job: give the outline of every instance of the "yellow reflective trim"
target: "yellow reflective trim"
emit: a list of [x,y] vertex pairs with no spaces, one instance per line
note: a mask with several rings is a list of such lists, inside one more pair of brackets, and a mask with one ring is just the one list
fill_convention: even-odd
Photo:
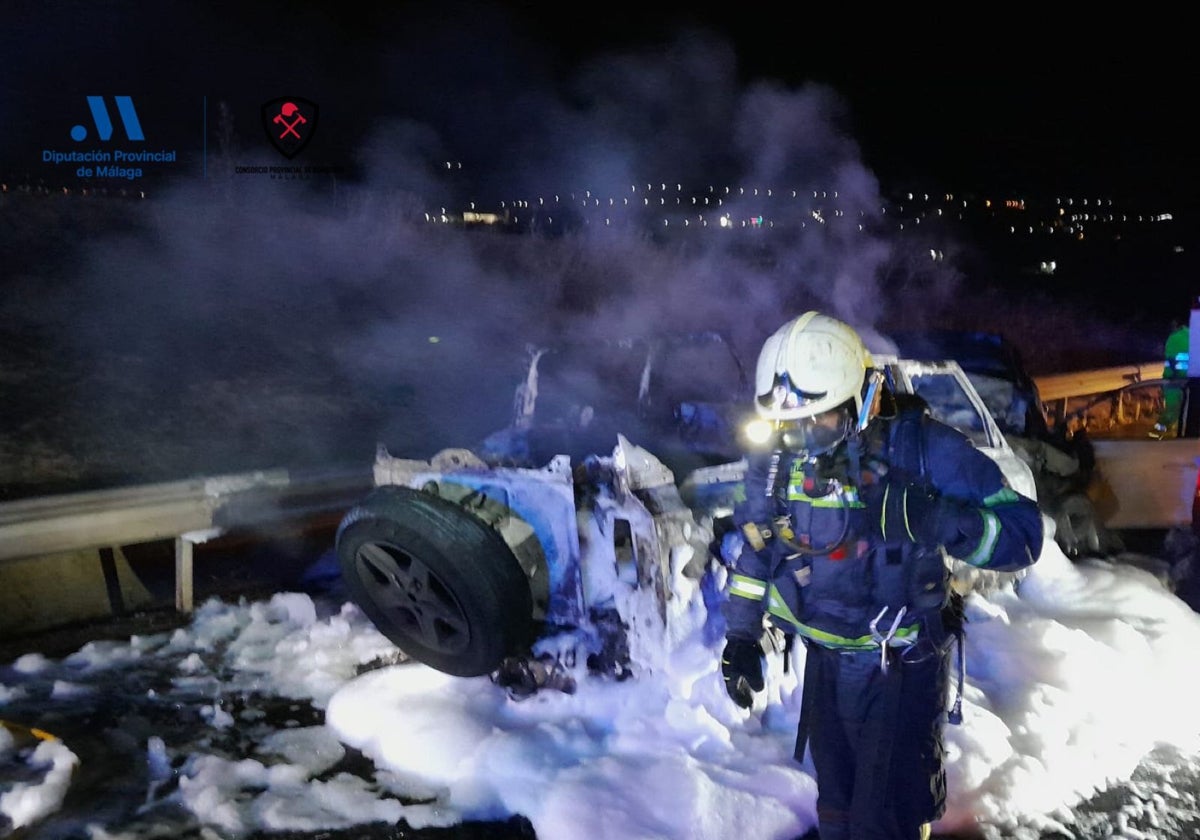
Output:
[[977,548],[967,557],[962,559],[967,563],[977,567],[984,568],[990,563],[1000,535],[1001,525],[998,517],[991,510],[980,511],[984,521],[984,533]]
[[729,588],[729,594],[760,602],[766,593],[767,587],[764,581],[739,574],[735,574],[730,577]]
[[[855,638],[844,637],[803,625],[797,625],[797,632],[826,646],[844,649],[859,650],[878,649],[879,643],[869,634]],[[898,629],[891,641],[891,646],[896,647],[909,646],[917,640],[919,632],[919,626],[915,624]]]
[[[815,628],[801,623],[790,610],[775,586],[771,585],[767,600],[768,613],[788,623],[801,635],[828,647],[851,650],[863,650],[878,649],[879,644],[869,633],[859,637],[845,637]],[[915,623],[898,629],[892,639],[892,646],[899,647],[911,645],[916,641],[919,635],[919,624]]]
[[837,494],[813,500],[811,505],[815,508],[840,509],[859,507],[865,507],[862,503],[847,495],[843,495]]
[[860,508],[866,506],[859,499],[857,492],[854,488],[841,488],[837,491],[821,497],[813,498],[804,493],[802,489],[789,487],[788,496],[788,501],[797,502],[816,508],[832,508],[843,509],[847,507]]
[[767,600],[768,613],[774,615],[795,626],[799,627],[801,622],[793,615],[775,585],[771,584]]
[[907,505],[907,500],[908,490],[904,489],[902,499],[902,507],[904,522],[904,528],[910,540],[915,543],[919,542],[918,538],[913,534],[908,516]]

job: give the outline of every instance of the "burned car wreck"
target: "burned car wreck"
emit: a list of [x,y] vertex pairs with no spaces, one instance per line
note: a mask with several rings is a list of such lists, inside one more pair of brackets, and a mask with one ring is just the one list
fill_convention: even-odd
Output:
[[739,458],[737,433],[751,404],[751,388],[743,366],[728,340],[719,332],[707,331],[642,338],[609,339],[527,348],[528,360],[524,377],[516,387],[510,424],[473,447],[482,458],[493,465],[542,466],[559,454],[579,461],[592,454],[610,451],[619,433],[651,450],[676,474]]
[[[553,427],[546,437],[528,433],[538,427],[544,354],[533,353],[529,376],[518,386],[513,425],[474,449],[447,449],[426,460],[398,458],[380,446],[374,467],[375,490],[345,516],[337,532],[337,552],[348,594],[379,629],[409,657],[452,675],[527,678],[569,691],[577,677],[592,673],[622,678],[658,667],[683,616],[699,604],[706,610],[705,636],[715,641],[722,632],[719,603],[728,571],[719,546],[727,533],[746,464],[736,451],[736,430],[730,425],[740,403],[685,398],[658,404],[661,435],[649,444],[617,430],[604,448],[583,452]],[[877,356],[876,361],[894,391],[922,396],[935,416],[957,427],[998,463],[1013,488],[1036,499],[1034,479],[1027,464],[1013,450],[963,369],[954,361],[924,362]],[[983,571],[947,556],[956,589],[991,588],[1009,582],[1015,575]],[[675,464],[696,464],[695,468],[677,474],[651,445],[670,450]],[[547,440],[569,449],[535,462]],[[704,435],[687,434],[702,414],[708,426]],[[635,382],[649,382],[644,363]],[[697,406],[690,417],[680,406]]]

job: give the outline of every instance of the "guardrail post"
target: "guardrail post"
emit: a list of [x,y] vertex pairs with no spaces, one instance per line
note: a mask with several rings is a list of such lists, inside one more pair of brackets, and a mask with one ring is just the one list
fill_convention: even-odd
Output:
[[194,543],[182,536],[175,538],[175,604],[177,611],[190,614],[194,607],[193,580],[193,549]]

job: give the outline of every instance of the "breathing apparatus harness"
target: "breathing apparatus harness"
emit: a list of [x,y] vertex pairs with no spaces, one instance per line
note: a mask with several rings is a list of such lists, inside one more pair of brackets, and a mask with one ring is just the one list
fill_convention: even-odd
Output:
[[[871,411],[881,387],[882,375],[877,372],[869,372],[865,378],[862,405],[853,423],[848,423],[845,433],[833,446],[814,452],[807,448],[792,452],[802,464],[804,476],[803,491],[813,499],[828,495],[839,487],[859,487],[865,461],[874,470],[886,470],[885,463],[870,452],[864,433],[871,417]],[[765,529],[751,522],[745,526],[746,536],[757,551],[764,548],[766,539],[776,537],[795,554],[806,555],[827,554],[846,542],[850,534],[850,506],[843,494],[839,499],[842,522],[839,534],[834,540],[822,547],[797,543],[786,513],[774,519],[773,528]],[[781,482],[780,470],[785,446],[775,445],[772,449],[765,489],[772,507],[776,507],[780,490],[786,490],[786,480]],[[788,440],[784,434],[776,432],[777,443],[782,444]]]
[[[793,453],[803,464],[805,494],[818,499],[840,487],[861,485],[865,467],[869,472],[881,477],[886,475],[891,466],[888,460],[897,449],[909,452],[914,463],[909,465],[919,476],[927,473],[925,445],[918,411],[898,405],[904,397],[884,391],[892,403],[885,417],[902,425],[893,432],[886,423],[867,429],[871,409],[881,388],[882,376],[876,372],[867,375],[862,409],[842,440],[832,448],[816,453],[803,450]],[[757,551],[765,548],[766,540],[775,538],[792,553],[776,552],[770,575],[776,575],[779,564],[789,557],[828,554],[844,543],[850,534],[850,505],[842,495],[839,508],[842,513],[842,524],[839,535],[825,546],[802,545],[796,539],[787,514],[775,517],[769,529],[750,522],[744,526],[744,534]],[[948,713],[950,724],[961,724],[965,674],[965,635],[962,628],[961,603],[953,603],[949,609],[953,613],[946,629],[955,637],[958,663],[955,699]],[[778,510],[779,492],[786,492],[786,477],[780,475],[784,454],[779,446],[773,446],[765,489],[772,509]],[[881,612],[871,623],[870,632],[881,644],[881,669],[887,671],[887,644],[903,617],[903,611],[891,622],[890,632],[880,626],[885,615]],[[952,601],[961,597],[951,592]]]

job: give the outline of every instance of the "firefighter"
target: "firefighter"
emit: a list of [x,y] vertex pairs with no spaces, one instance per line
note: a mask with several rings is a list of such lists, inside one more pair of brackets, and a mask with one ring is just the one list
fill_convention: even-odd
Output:
[[729,697],[742,708],[753,707],[754,692],[764,689],[762,654],[773,632],[803,641],[804,681],[795,757],[802,762],[808,745],[817,779],[819,831],[822,840],[917,840],[928,835],[931,822],[943,813],[945,797],[942,726],[947,716],[950,661],[957,615],[945,553],[984,569],[1013,572],[1034,563],[1042,546],[1042,521],[1036,503],[1010,489],[997,465],[958,431],[933,419],[922,403],[888,391],[859,336],[847,323],[810,311],[784,324],[763,345],[755,370],[758,447],[749,448],[745,496],[733,515],[743,540],[727,583],[722,671]]

